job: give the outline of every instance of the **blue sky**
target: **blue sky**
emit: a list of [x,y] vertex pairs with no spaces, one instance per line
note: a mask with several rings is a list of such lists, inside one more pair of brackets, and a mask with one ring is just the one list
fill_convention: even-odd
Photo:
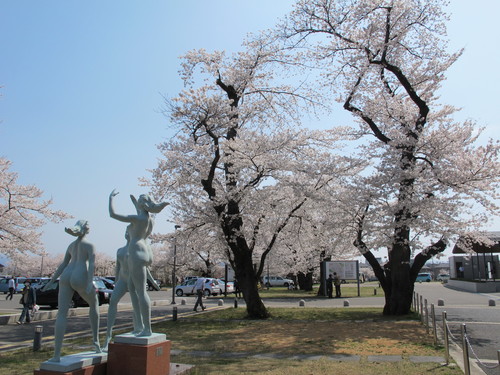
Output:
[[[45,226],[43,237],[48,253],[63,253],[71,239],[62,229],[78,219],[88,219],[93,229],[89,237],[99,251],[114,256],[117,248],[123,246],[124,225],[109,218],[107,205],[109,194],[114,187],[122,193],[116,197],[117,212],[127,214],[135,212],[128,195],[146,192],[138,183],[138,177],[148,176],[147,169],[154,168],[159,154],[155,145],[172,136],[166,119],[160,112],[163,102],[162,95],[175,96],[181,88],[178,57],[193,48],[237,50],[247,33],[270,27],[292,7],[290,0],[212,1],[193,0],[171,1],[159,0],[137,1],[111,0],[23,1],[5,0],[0,3],[0,43],[2,55],[0,63],[0,154],[11,160],[22,184],[35,184],[55,200],[54,208],[61,209],[76,217],[61,224]],[[499,122],[497,114],[500,99],[496,88],[500,83],[500,63],[498,17],[500,13],[500,0],[476,0],[473,7],[469,1],[453,0],[450,9],[452,16],[448,31],[452,49],[466,47],[464,55],[450,70],[442,91],[442,102],[464,108],[458,119],[472,118],[487,127],[486,135],[498,139]],[[168,211],[157,215],[156,232],[172,232],[173,225],[167,222]]]

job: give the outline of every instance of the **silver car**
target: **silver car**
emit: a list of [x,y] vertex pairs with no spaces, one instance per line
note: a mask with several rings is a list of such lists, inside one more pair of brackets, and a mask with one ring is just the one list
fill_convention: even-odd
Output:
[[[180,284],[175,287],[175,292],[177,296],[192,295],[196,294],[196,290],[193,289],[196,283],[197,279],[190,279]],[[216,295],[221,294],[222,290],[219,283],[217,279],[211,278],[205,278],[205,282],[203,294],[207,297],[211,295]]]

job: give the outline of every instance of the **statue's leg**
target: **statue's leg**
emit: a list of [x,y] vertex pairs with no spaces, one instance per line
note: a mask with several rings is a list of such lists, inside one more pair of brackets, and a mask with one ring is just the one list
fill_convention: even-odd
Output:
[[107,329],[105,342],[104,346],[104,350],[107,350],[108,345],[111,340],[112,336],[112,332],[116,317],[117,310],[117,306],[119,301],[127,291],[127,287],[126,282],[119,281],[116,285],[111,296],[108,309],[107,322]]
[[70,286],[59,283],[58,306],[58,312],[55,324],[55,331],[54,335],[55,337],[54,352],[54,356],[48,361],[56,362],[60,362],[61,352],[62,345],[66,329],[67,323],[67,318],[70,305],[74,292],[74,291]]
[[150,336],[152,332],[151,329],[151,318],[150,299],[147,293],[146,288],[146,266],[138,267],[132,271],[130,275],[134,285],[136,292],[138,300],[139,306],[139,313],[141,317],[144,328],[137,336]]
[[132,334],[138,334],[143,331],[144,327],[140,311],[139,299],[137,295],[135,286],[132,280],[129,280],[128,286],[133,308],[133,322],[134,328],[132,332]]
[[93,340],[93,344],[95,348],[96,353],[101,353],[102,351],[99,341],[99,310],[98,297],[97,293],[93,292],[89,294],[85,292],[80,292],[80,294],[89,305],[89,317],[92,333]]

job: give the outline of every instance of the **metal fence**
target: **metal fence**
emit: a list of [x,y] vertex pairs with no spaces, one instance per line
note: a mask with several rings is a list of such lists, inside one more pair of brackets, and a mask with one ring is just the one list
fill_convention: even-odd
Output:
[[437,322],[436,317],[434,304],[431,304],[429,313],[429,311],[427,300],[414,291],[413,305],[413,309],[420,317],[422,323],[426,328],[428,334],[432,328],[432,332],[435,346],[438,346],[438,328],[442,329],[442,338],[445,349],[445,358],[447,365],[450,361],[450,340],[457,344],[462,350],[464,365],[464,371],[465,375],[470,375],[470,353],[474,357],[479,365],[487,369],[494,369],[500,367],[500,350],[497,350],[498,363],[494,365],[485,363],[477,356],[471,343],[470,337],[467,333],[467,329],[466,324],[461,323],[461,337],[454,336],[450,328],[446,311],[442,311],[442,326],[440,327]]

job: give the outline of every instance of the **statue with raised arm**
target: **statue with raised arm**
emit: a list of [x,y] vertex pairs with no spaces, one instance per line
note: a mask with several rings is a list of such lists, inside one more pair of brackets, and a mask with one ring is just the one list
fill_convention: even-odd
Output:
[[152,232],[154,221],[149,213],[159,213],[169,204],[165,202],[157,204],[147,195],[143,194],[137,199],[132,195],[130,196],[137,213],[134,215],[120,215],[115,212],[113,205],[113,198],[119,193],[113,190],[109,197],[109,209],[110,217],[120,221],[130,223],[127,230],[129,236],[127,261],[129,273],[128,280],[128,287],[131,297],[134,313],[140,315],[136,318],[134,323],[143,324],[139,332],[134,324],[134,332],[136,336],[151,336],[151,311],[150,300],[146,290],[147,279],[150,274],[148,267],[152,264],[153,254],[147,239]]
[[93,342],[96,353],[100,353],[101,349],[98,338],[99,322],[98,296],[93,281],[95,262],[95,250],[93,245],[86,241],[85,237],[89,230],[89,225],[87,221],[83,220],[79,220],[73,228],[65,228],[65,231],[73,236],[78,238],[70,244],[67,250],[63,261],[44,288],[48,290],[59,276],[58,313],[55,324],[55,342],[54,357],[48,360],[54,362],[60,362],[62,344],[66,329],[67,323],[67,317],[71,302],[75,291],[89,304],[89,316],[92,332]]

